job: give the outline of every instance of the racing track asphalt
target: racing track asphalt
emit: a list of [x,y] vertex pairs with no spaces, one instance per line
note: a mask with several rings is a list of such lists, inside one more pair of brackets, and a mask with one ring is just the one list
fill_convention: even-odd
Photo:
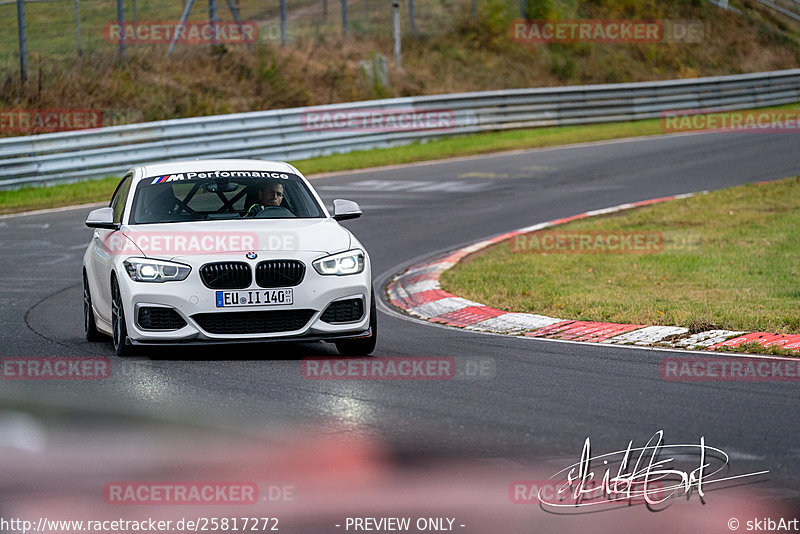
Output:
[[[676,353],[630,348],[553,342],[474,333],[424,324],[387,312],[385,301],[380,308],[380,336],[375,356],[451,356],[460,367],[468,360],[489,359],[495,377],[442,381],[311,381],[301,378],[299,358],[334,353],[331,345],[275,345],[155,352],[146,357],[123,360],[113,357],[110,343],[89,344],[82,339],[80,269],[82,253],[92,234],[83,224],[88,208],[0,219],[0,356],[105,355],[113,358],[112,378],[98,382],[2,382],[2,401],[49,402],[146,415],[213,421],[222,424],[263,428],[275,425],[334,424],[353,435],[378,436],[403,458],[466,457],[507,461],[518,465],[548,457],[577,457],[587,435],[603,450],[623,449],[629,440],[642,444],[660,428],[669,443],[697,443],[700,437],[730,453],[736,472],[770,470],[767,493],[800,500],[800,431],[793,415],[799,398],[795,382],[681,383],[660,380],[658,360]],[[372,255],[376,288],[413,261],[491,236],[538,222],[623,203],[800,174],[800,151],[794,135],[737,133],[668,136],[511,153],[333,175],[312,180],[325,201],[343,197],[360,202],[365,216],[346,223]]]

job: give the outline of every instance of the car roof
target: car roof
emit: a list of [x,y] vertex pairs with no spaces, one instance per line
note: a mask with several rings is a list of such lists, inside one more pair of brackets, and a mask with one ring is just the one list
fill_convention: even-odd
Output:
[[209,159],[207,160],[191,160],[148,164],[140,167],[143,171],[141,177],[145,177],[186,172],[199,172],[219,170],[254,170],[279,172],[295,174],[297,171],[291,166],[284,162],[244,159]]

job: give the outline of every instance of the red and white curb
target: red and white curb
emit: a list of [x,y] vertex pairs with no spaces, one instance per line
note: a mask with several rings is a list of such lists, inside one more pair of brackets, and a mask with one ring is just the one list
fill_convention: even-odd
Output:
[[464,257],[494,244],[511,238],[578,219],[615,212],[676,199],[690,197],[693,193],[624,204],[538,224],[503,234],[451,252],[436,259],[412,265],[404,272],[395,276],[387,287],[389,301],[396,307],[415,317],[432,322],[471,330],[539,338],[643,346],[659,346],[698,350],[732,348],[748,343],[756,343],[765,347],[776,346],[792,350],[800,350],[800,334],[778,334],[763,332],[748,332],[715,329],[691,334],[687,328],[671,326],[651,326],[569,320],[534,314],[503,311],[453,295],[441,289],[439,279],[442,273],[455,265]]

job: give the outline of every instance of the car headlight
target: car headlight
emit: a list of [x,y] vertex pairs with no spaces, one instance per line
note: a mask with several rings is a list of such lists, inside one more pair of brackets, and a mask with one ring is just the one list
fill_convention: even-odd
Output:
[[363,272],[365,263],[364,258],[364,251],[357,249],[315,260],[312,264],[315,270],[322,275],[346,275],[357,274]]
[[141,258],[128,258],[123,263],[128,274],[132,280],[139,282],[156,282],[179,281],[186,279],[191,271],[191,267],[183,264],[162,260],[157,260]]

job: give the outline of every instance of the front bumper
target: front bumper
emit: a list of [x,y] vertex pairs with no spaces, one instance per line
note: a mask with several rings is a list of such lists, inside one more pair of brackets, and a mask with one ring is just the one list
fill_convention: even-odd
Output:
[[[203,264],[222,260],[218,256],[192,259],[192,273],[184,281],[159,283],[135,282],[122,270],[118,276],[124,307],[128,335],[132,344],[176,344],[249,342],[260,341],[308,341],[349,339],[369,335],[369,305],[371,294],[371,271],[368,256],[365,260],[365,268],[362,273],[344,276],[322,276],[314,270],[310,263],[323,255],[319,253],[305,253],[291,258],[303,261],[306,266],[306,273],[300,284],[293,287],[294,304],[237,308],[220,308],[216,306],[216,290],[205,287],[198,272]],[[198,316],[202,314],[212,314],[223,319],[235,319],[222,314],[257,312],[303,311],[310,317],[296,328],[289,330],[249,333],[234,332],[217,333],[204,329]],[[173,330],[152,330],[144,328],[138,323],[138,312],[143,307],[172,308],[187,325]],[[344,323],[330,323],[322,320],[322,314],[332,302],[347,299],[362,299],[364,312],[360,320]],[[243,255],[234,260],[249,263],[254,273],[256,264],[267,259],[287,259],[283,256],[261,254],[257,260],[244,260]],[[261,290],[254,282],[249,287],[236,291]]]
[[148,347],[195,346],[224,345],[272,342],[276,343],[283,342],[317,342],[321,341],[328,342],[350,340],[370,337],[372,333],[371,328],[362,332],[356,333],[333,334],[325,335],[309,335],[278,337],[273,337],[253,339],[214,339],[192,340],[167,340],[157,341],[137,340],[127,339],[128,346]]

